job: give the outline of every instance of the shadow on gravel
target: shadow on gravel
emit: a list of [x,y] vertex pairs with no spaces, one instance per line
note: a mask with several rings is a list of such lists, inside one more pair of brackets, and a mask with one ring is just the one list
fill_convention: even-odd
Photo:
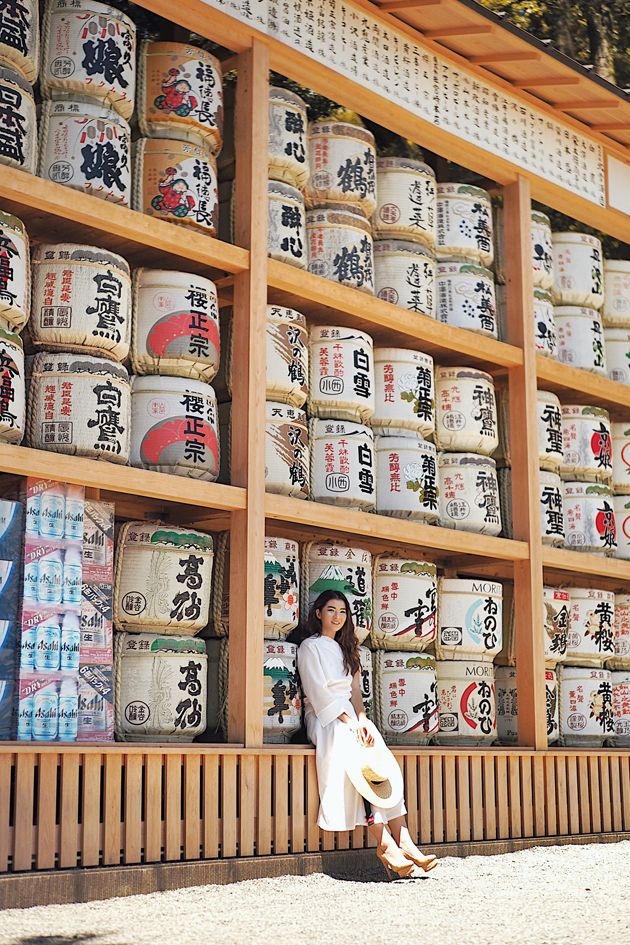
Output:
[[[389,881],[383,868],[376,864],[375,868],[369,867],[363,867],[360,869],[356,869],[343,865],[328,865],[323,867],[321,871],[326,875],[333,879],[341,881],[360,883],[388,883]],[[392,882],[409,883],[428,878],[428,874],[422,874],[416,877],[392,880]]]
[[103,938],[103,933],[78,933],[73,935],[56,934],[50,935],[38,935],[23,937],[16,941],[16,945],[88,945],[88,943],[94,943],[96,945],[100,942],[104,945]]

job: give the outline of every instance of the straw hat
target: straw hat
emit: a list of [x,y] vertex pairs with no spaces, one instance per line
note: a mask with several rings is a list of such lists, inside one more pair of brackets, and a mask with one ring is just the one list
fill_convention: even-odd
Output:
[[347,751],[344,759],[346,774],[358,792],[374,806],[388,809],[399,803],[403,797],[403,780],[400,768],[393,754],[383,743],[367,747],[359,744],[354,735],[350,734]]

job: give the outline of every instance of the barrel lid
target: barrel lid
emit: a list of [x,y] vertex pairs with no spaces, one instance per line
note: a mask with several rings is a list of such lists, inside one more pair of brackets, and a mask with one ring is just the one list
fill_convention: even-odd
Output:
[[614,600],[615,595],[613,591],[609,591],[601,588],[583,587],[570,587],[568,589],[571,600],[578,599],[605,600]]
[[363,424],[345,420],[333,419],[312,418],[310,421],[310,435],[311,441],[318,438],[326,438],[332,436],[351,436],[355,437],[364,436],[373,442],[374,436],[371,428]]
[[206,50],[189,43],[181,43],[169,41],[162,41],[144,40],[141,45],[140,54],[140,58],[154,55],[159,56],[167,55],[180,57],[181,59],[196,60],[207,62],[213,65],[217,71],[221,74],[221,64],[219,59]]
[[496,461],[490,457],[476,453],[468,452],[442,452],[438,454],[438,467],[455,466],[463,466],[467,465],[476,466],[489,466],[496,470]]
[[375,140],[373,134],[362,126],[356,125],[346,122],[322,120],[318,120],[309,124],[309,137],[330,135],[333,136],[354,138],[375,147]]
[[460,659],[454,660],[441,660],[437,662],[436,667],[438,682],[444,679],[467,680],[472,680],[476,678],[485,678],[490,679],[494,678],[494,665],[490,662],[484,662],[477,660]]
[[469,184],[452,182],[437,183],[437,192],[438,196],[455,196],[464,197],[468,196],[474,199],[483,200],[490,204],[491,200],[489,193],[483,189]]
[[612,489],[607,486],[594,483],[570,481],[563,482],[564,496],[586,496],[590,495],[597,496],[613,496]]
[[531,219],[533,223],[542,224],[549,228],[551,227],[551,223],[550,219],[547,215],[540,211],[536,210],[532,210],[531,215]]
[[126,24],[135,34],[135,25],[131,18],[118,9],[107,4],[101,3],[96,0],[73,0],[73,5],[69,9],[67,0],[51,0],[47,7],[46,13],[50,16],[55,13],[59,13],[81,17],[88,13],[93,13],[115,19]]
[[348,341],[358,341],[372,349],[373,345],[373,340],[371,336],[357,329],[341,326],[322,326],[316,325],[311,328],[310,335],[310,345],[321,342]]
[[351,546],[335,541],[326,540],[324,541],[312,541],[307,543],[304,549],[305,553],[305,557],[318,559],[325,558],[330,558],[335,559],[342,565],[344,561],[350,563],[353,557],[359,559],[362,565],[371,560],[371,553],[367,550],[363,548],[355,546]]
[[32,101],[33,99],[33,89],[31,85],[20,73],[13,69],[2,65],[0,68],[0,82],[16,84]]
[[548,391],[539,389],[537,392],[537,401],[546,403],[550,402],[560,407],[560,402],[558,397],[555,393]]
[[266,420],[284,420],[306,424],[306,414],[304,410],[280,402],[266,401]]
[[0,340],[3,340],[16,346],[23,350],[23,341],[19,334],[8,329],[0,327]]
[[134,143],[134,154],[136,158],[142,157],[146,154],[155,154],[166,155],[168,160],[175,165],[180,160],[193,158],[201,159],[208,164],[216,171],[216,159],[207,147],[198,143],[187,142],[174,139],[160,138],[138,138]]
[[114,110],[91,99],[84,95],[75,92],[65,93],[55,93],[55,99],[44,101],[40,106],[46,119],[61,116],[75,121],[83,116],[97,119],[114,124],[120,128],[130,137],[130,124]]
[[[435,656],[424,653],[413,653],[398,651],[376,651],[382,654],[382,659],[381,668],[383,672],[406,670],[422,672],[425,671],[435,671],[437,667]],[[385,665],[385,660],[395,658],[396,664],[391,668]],[[403,663],[402,667],[398,664],[401,659]]]
[[131,379],[132,393],[152,393],[159,396],[173,392],[178,394],[188,392],[200,396],[215,399],[215,393],[213,387],[209,384],[197,379],[155,375],[142,376],[134,374]]
[[548,470],[540,470],[539,475],[540,483],[549,486],[554,486],[558,488],[561,488],[563,484],[561,479],[558,473]]
[[558,666],[557,672],[560,681],[571,678],[582,679],[604,680],[605,681],[610,680],[611,675],[611,671],[601,668],[593,668],[574,666],[564,663]]
[[395,361],[406,362],[410,364],[418,363],[433,366],[433,358],[429,355],[419,351],[408,349],[392,347],[374,347],[374,362]]
[[141,267],[134,271],[134,286],[139,290],[145,288],[165,288],[169,289],[176,288],[188,289],[193,283],[196,289],[205,288],[209,295],[216,296],[216,286],[211,280],[195,273],[182,272],[178,270],[154,269]]
[[72,262],[88,262],[116,268],[130,278],[130,266],[123,257],[108,250],[89,245],[70,243],[60,243],[48,244],[39,244],[33,251],[33,263],[37,264],[49,261],[53,262],[57,261],[65,263]]
[[393,156],[389,157],[382,157],[378,158],[376,164],[378,173],[389,170],[395,170],[412,171],[424,176],[428,176],[435,179],[435,171],[427,164],[419,160],[406,157],[399,157]]
[[571,232],[566,231],[562,232],[552,232],[552,241],[554,245],[563,243],[576,244],[586,244],[601,249],[601,241],[596,237],[590,234],[578,232]]
[[152,657],[159,653],[166,655],[173,654],[194,654],[202,659],[207,657],[204,640],[188,636],[145,633],[125,633],[120,634],[122,641],[121,654],[126,657]]
[[549,304],[553,304],[553,300],[552,295],[549,291],[544,290],[540,288],[534,288],[534,299],[538,301],[548,302]]
[[435,380],[450,380],[461,379],[484,380],[493,385],[493,379],[491,375],[481,370],[467,367],[454,367],[442,366],[436,368],[435,375]]
[[[299,543],[288,538],[277,536],[272,536],[266,535],[264,541],[265,551],[265,555],[271,557],[280,550],[281,551],[286,550],[293,554],[299,554]],[[276,546],[271,544],[276,542]]]
[[422,560],[413,560],[402,555],[389,553],[383,553],[374,557],[374,576],[378,576],[379,570],[383,570],[383,574],[390,571],[389,565],[399,566],[398,573],[414,576],[428,576],[435,579],[437,572],[437,567],[435,563]]
[[386,239],[374,241],[374,251],[376,255],[397,254],[412,254],[410,255],[425,257],[433,263],[435,260],[435,254],[430,250],[419,243],[408,240]]
[[306,328],[306,317],[300,312],[294,309],[286,307],[273,305],[267,305],[267,321],[271,322],[273,321],[290,322]]
[[440,592],[452,594],[477,594],[485,596],[495,596],[502,597],[503,593],[503,585],[499,582],[481,578],[477,579],[449,578],[442,577],[439,580]]
[[437,267],[437,276],[448,275],[471,275],[475,277],[482,277],[494,282],[494,276],[491,270],[468,261],[459,261],[451,260],[447,261],[438,262]]
[[610,416],[608,411],[603,408],[592,405],[561,404],[561,409],[563,417],[586,417],[591,416],[604,418],[610,423]]
[[306,226],[316,226],[323,223],[331,224],[340,224],[349,228],[358,228],[371,235],[372,231],[371,224],[360,209],[349,204],[337,203],[330,203],[325,207],[308,210],[306,214]]
[[123,548],[144,545],[156,546],[162,545],[178,549],[185,548],[194,548],[201,551],[213,551],[213,540],[211,535],[189,528],[182,528],[159,522],[141,521],[132,521],[123,526],[121,541]]
[[402,452],[413,451],[420,454],[425,453],[438,454],[435,445],[423,439],[423,437],[418,434],[407,436],[399,436],[377,435],[375,438],[375,448],[377,452],[381,451],[394,450]]
[[26,228],[23,222],[17,217],[4,211],[0,210],[0,226],[17,230],[21,234],[23,238],[27,239],[28,236]]
[[129,385],[129,375],[125,367],[110,360],[81,354],[41,352],[33,356],[31,367],[31,373],[34,378],[38,374],[76,374],[101,375],[113,377]]
[[269,96],[270,102],[275,102],[286,103],[297,107],[306,112],[307,107],[305,102],[299,95],[289,90],[275,86],[270,86],[269,91]]
[[601,321],[601,316],[598,310],[587,306],[561,306],[554,306],[554,318],[559,318],[570,317],[577,318],[581,317]]
[[610,259],[604,259],[604,271],[630,273],[630,260]]
[[268,194],[280,194],[281,196],[290,198],[304,206],[304,198],[300,190],[293,186],[285,182],[274,180],[268,180]]

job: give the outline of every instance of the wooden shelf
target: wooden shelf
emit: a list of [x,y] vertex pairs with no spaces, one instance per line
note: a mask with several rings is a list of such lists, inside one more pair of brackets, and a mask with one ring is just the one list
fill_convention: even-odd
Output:
[[582,583],[589,585],[596,583],[591,578],[602,579],[601,586],[619,586],[630,582],[630,562],[621,559],[601,556],[573,551],[561,548],[543,547],[543,567],[545,571],[545,580],[553,576],[559,578],[563,581],[578,586]]
[[564,403],[581,403],[601,406],[609,410],[613,419],[630,419],[630,385],[621,384],[588,371],[566,365],[542,355],[537,355],[536,366],[539,389],[549,390],[557,394]]
[[464,364],[489,369],[518,367],[524,362],[521,349],[470,331],[441,323],[424,315],[419,315],[357,290],[331,281],[277,261],[270,259],[268,265],[269,303],[293,307],[307,315],[311,323],[342,324],[367,332],[381,345],[416,348],[432,356],[441,364]]
[[0,209],[15,215],[24,223],[33,242],[75,242],[91,244],[117,252],[133,265],[144,265],[162,268],[172,267],[213,277],[218,274],[243,272],[249,265],[249,253],[243,249],[212,238],[186,227],[155,219],[141,213],[0,164]]

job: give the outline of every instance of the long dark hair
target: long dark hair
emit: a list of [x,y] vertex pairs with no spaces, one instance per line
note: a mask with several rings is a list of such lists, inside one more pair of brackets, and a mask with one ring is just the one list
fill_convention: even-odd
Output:
[[317,615],[317,611],[323,609],[329,601],[336,600],[340,601],[346,606],[346,619],[342,628],[336,632],[335,639],[339,644],[342,650],[344,667],[348,673],[353,676],[360,668],[359,645],[357,640],[349,601],[343,593],[331,589],[323,592],[319,595],[311,607],[302,639],[314,636],[320,636],[322,632],[322,621]]

